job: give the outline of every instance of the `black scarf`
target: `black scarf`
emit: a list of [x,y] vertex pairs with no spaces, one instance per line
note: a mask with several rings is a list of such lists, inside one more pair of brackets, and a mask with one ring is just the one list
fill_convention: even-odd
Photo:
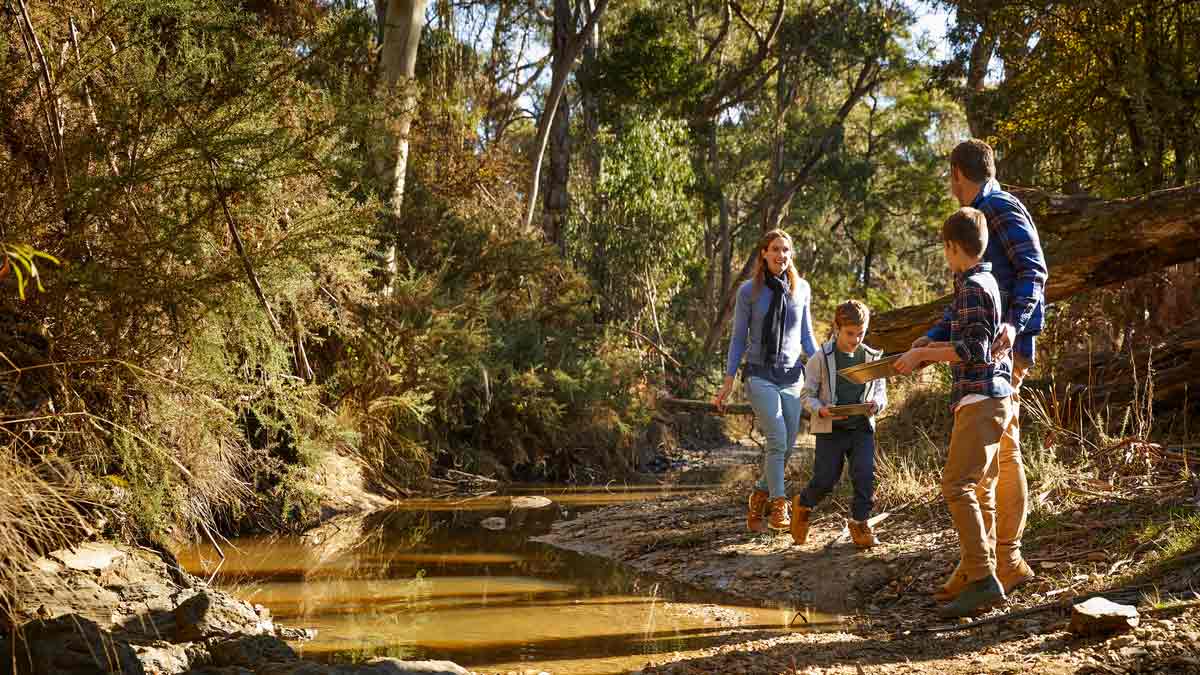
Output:
[[764,318],[762,336],[763,364],[769,368],[781,366],[779,362],[782,350],[787,316],[792,302],[791,291],[786,274],[777,277],[767,272],[765,276],[765,287],[772,291],[772,298],[767,312]]

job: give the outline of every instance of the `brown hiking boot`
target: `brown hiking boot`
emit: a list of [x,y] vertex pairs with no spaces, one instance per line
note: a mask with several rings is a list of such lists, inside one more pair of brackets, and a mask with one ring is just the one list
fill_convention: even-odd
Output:
[[1003,569],[998,569],[996,575],[1007,596],[1022,586],[1036,578],[1036,575],[1024,560],[1020,560],[1016,566],[1007,566]]
[[799,494],[793,498],[792,505],[792,515],[790,527],[792,537],[795,544],[800,545],[806,543],[810,525],[810,507],[804,506],[799,501]]
[[790,529],[789,508],[789,503],[787,497],[778,497],[770,500],[770,511],[768,519],[768,527],[772,530],[778,532],[787,531]]
[[875,536],[868,521],[857,521],[852,519],[848,521],[848,526],[853,543],[860,548],[869,548],[880,544],[880,542]]
[[948,602],[956,598],[968,582],[967,577],[962,571],[960,562],[952,572],[950,576],[946,579],[938,590],[934,592],[932,597],[939,602]]
[[764,519],[769,496],[767,492],[759,489],[754,489],[748,499],[747,527],[751,532],[760,533],[766,530]]

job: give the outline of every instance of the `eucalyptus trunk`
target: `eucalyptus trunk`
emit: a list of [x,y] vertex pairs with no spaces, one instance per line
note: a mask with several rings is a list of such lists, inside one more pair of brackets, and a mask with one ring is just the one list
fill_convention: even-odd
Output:
[[386,247],[385,258],[389,291],[398,271],[397,251],[409,150],[409,135],[417,104],[415,73],[418,48],[424,23],[424,15],[429,0],[384,0],[387,8],[381,13],[384,18],[376,92],[377,99],[388,104],[397,100],[399,109],[381,114],[378,126],[380,145],[375,160],[375,170],[381,195],[386,207]]

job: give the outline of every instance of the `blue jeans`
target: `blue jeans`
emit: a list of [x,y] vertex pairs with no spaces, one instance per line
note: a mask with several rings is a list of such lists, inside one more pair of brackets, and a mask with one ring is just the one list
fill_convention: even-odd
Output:
[[851,511],[853,520],[864,521],[869,518],[873,507],[875,456],[874,432],[869,428],[862,430],[835,430],[830,433],[815,434],[816,441],[815,456],[812,480],[800,495],[799,501],[801,505],[812,508],[831,491],[840,478],[847,458],[850,464],[850,472],[854,493]]
[[754,411],[756,421],[766,437],[762,474],[756,486],[759,490],[768,491],[770,498],[786,498],[785,469],[799,431],[802,410],[801,395],[803,382],[782,386],[760,377],[750,376],[746,384],[747,395]]

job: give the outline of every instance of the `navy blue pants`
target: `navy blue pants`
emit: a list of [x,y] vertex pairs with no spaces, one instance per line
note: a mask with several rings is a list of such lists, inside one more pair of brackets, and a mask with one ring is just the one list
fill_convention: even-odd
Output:
[[863,430],[835,430],[830,433],[815,434],[816,444],[813,477],[799,497],[800,504],[812,508],[830,493],[841,477],[845,461],[849,459],[851,479],[854,491],[851,513],[854,520],[866,521],[872,512],[875,477],[875,452],[874,432],[868,428]]

